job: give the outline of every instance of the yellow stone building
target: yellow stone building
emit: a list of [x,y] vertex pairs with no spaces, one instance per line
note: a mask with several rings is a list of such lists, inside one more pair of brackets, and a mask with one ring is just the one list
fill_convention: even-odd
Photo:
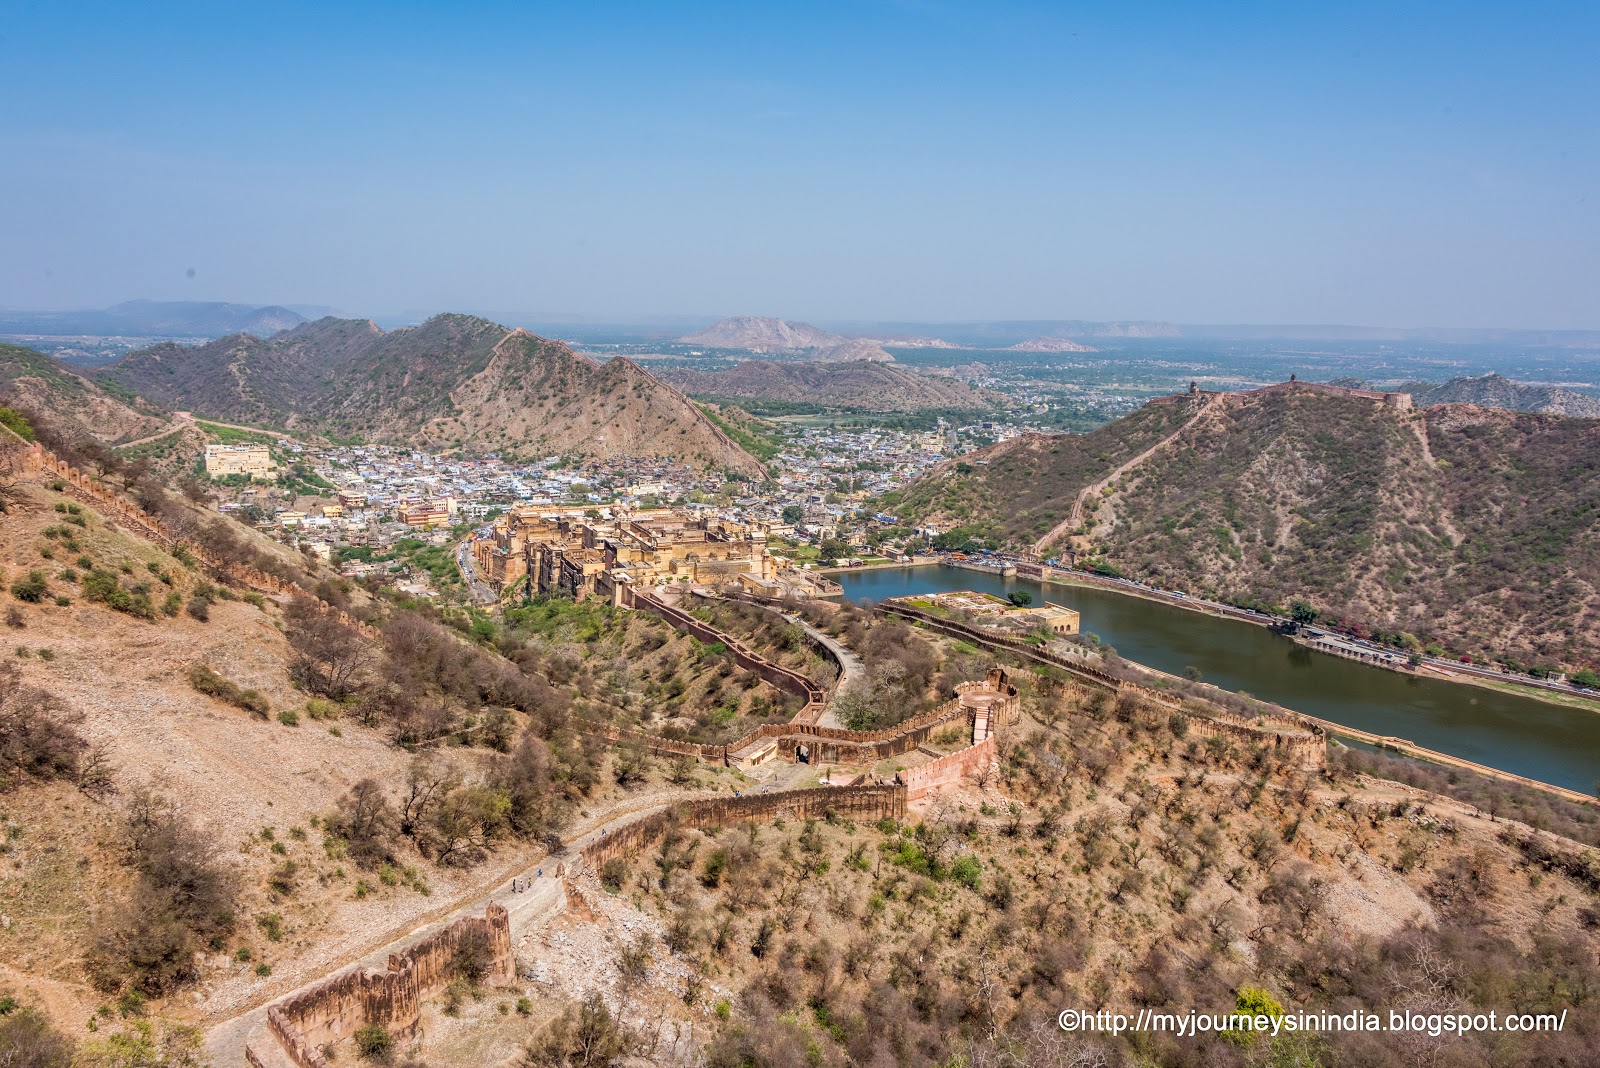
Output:
[[206,444],[204,456],[204,466],[207,474],[214,477],[241,475],[252,477],[271,478],[277,468],[266,445],[245,445]]
[[[990,629],[1032,631],[1042,628],[1063,636],[1079,633],[1081,616],[1076,611],[1048,601],[1039,606],[1018,606],[991,594],[967,590],[929,594],[925,599],[936,607],[965,616],[974,625]],[[916,598],[903,598],[909,603],[915,603]]]
[[570,595],[578,600],[595,595],[617,603],[622,585],[648,586],[667,581],[714,585],[736,582],[766,584],[775,581],[779,563],[766,549],[767,528],[662,509],[619,512],[609,519],[525,506],[496,519],[491,535],[473,542],[474,559],[483,578],[495,589],[503,590],[526,580],[528,593]]

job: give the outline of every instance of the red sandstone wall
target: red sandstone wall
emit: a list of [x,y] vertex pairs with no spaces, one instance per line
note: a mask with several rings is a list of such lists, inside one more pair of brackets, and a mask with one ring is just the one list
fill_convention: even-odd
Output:
[[623,601],[629,606],[655,614],[675,628],[708,643],[719,643],[725,646],[736,663],[753,672],[771,685],[799,696],[808,703],[801,714],[804,719],[813,708],[818,716],[827,699],[826,691],[808,678],[774,663],[751,650],[735,638],[637,588],[627,587]]
[[656,812],[586,845],[581,852],[584,861],[596,869],[614,857],[636,857],[657,845],[671,827],[693,828],[718,827],[741,822],[770,822],[780,818],[805,820],[834,816],[874,822],[886,818],[902,818],[906,812],[906,789],[898,784],[830,787],[691,801]]
[[643,744],[658,755],[689,756],[707,762],[728,764],[731,754],[763,740],[773,739],[786,760],[796,761],[799,748],[804,747],[813,763],[840,763],[867,764],[909,752],[927,741],[937,728],[961,716],[971,721],[973,711],[962,703],[961,694],[998,691],[1005,696],[991,707],[991,730],[1013,725],[1021,714],[1016,691],[1004,669],[992,669],[987,680],[958,684],[958,698],[891,728],[872,731],[853,731],[840,728],[826,728],[796,721],[785,724],[765,724],[727,745],[717,746],[674,741],[641,732],[600,724],[581,725],[580,729],[613,745],[625,739]]
[[896,781],[907,787],[907,800],[914,803],[940,788],[956,782],[991,766],[997,758],[997,735],[991,733],[982,742],[915,768],[903,770],[897,774]]
[[450,982],[453,960],[468,930],[484,932],[492,955],[488,981],[500,985],[514,979],[509,917],[505,908],[491,903],[482,917],[466,917],[424,938],[401,953],[390,955],[386,972],[357,969],[343,973],[303,993],[268,1006],[268,1026],[293,1061],[302,1068],[330,1068],[320,1047],[344,1038],[369,1023],[380,1023],[399,1036],[409,1036],[417,1026],[422,1000]]
[[[1255,721],[1219,708],[1207,716],[1190,716],[1190,731],[1202,736],[1223,735],[1250,746],[1266,745],[1296,767],[1310,771],[1324,769],[1326,762],[1325,733],[1320,726],[1291,715],[1286,719],[1274,717]],[[1008,648],[1029,659],[1059,667],[1077,680],[1104,687],[1118,693],[1129,693],[1173,710],[1181,708],[1181,701],[1172,695],[1065,660],[1021,640],[992,635],[968,626],[905,606],[885,603],[878,606],[879,611],[924,623],[930,628],[992,647]]]

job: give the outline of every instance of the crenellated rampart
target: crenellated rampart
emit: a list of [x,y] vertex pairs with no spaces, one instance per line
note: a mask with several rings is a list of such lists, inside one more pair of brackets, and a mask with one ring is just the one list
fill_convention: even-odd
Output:
[[916,767],[899,771],[895,780],[907,788],[907,802],[917,801],[942,787],[953,784],[966,777],[979,775],[993,767],[998,757],[998,735],[991,733],[976,744]]
[[903,818],[906,812],[907,790],[899,784],[875,784],[871,785],[825,787],[684,802],[651,814],[591,841],[579,851],[584,861],[596,870],[615,857],[636,857],[658,844],[671,830],[721,827],[739,823],[836,818],[844,818],[864,822]]
[[267,1011],[267,1026],[299,1068],[331,1068],[323,1049],[369,1024],[380,1024],[401,1039],[415,1033],[423,1000],[448,984],[457,975],[457,960],[465,938],[481,934],[489,951],[488,983],[505,984],[514,979],[509,915],[503,907],[491,903],[482,917],[464,917],[419,941],[401,953],[390,954],[386,972],[357,969],[340,974],[304,992],[272,1004]]
[[621,597],[624,605],[656,615],[675,629],[695,637],[705,643],[724,645],[735,662],[777,688],[800,697],[805,703],[795,721],[815,723],[826,706],[827,694],[825,689],[807,677],[773,662],[750,649],[737,639],[680,609],[661,600],[645,590],[624,585]]
[[688,756],[703,762],[730,765],[738,762],[739,756],[772,741],[778,749],[778,756],[788,762],[833,763],[864,765],[908,753],[926,742],[939,728],[963,718],[971,727],[981,704],[993,730],[1014,724],[1020,714],[1017,692],[1003,669],[992,669],[985,680],[957,684],[957,696],[941,706],[886,729],[857,731],[798,722],[764,724],[724,746],[679,741],[603,724],[584,724],[579,729],[610,744],[630,743],[642,745],[659,756]]
[[[1218,708],[1189,717],[1190,731],[1204,737],[1219,736],[1251,747],[1267,746],[1286,762],[1305,771],[1322,770],[1326,765],[1326,734],[1319,724],[1293,714],[1255,720]],[[991,648],[1003,649],[1058,670],[1077,681],[1135,697],[1174,711],[1182,709],[1182,701],[1173,695],[1057,656],[1024,640],[994,634],[902,604],[883,602],[876,607],[880,612],[921,623],[934,630]]]

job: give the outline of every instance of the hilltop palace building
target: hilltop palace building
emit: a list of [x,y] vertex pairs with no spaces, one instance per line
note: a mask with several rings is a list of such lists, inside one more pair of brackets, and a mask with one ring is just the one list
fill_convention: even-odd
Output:
[[207,474],[214,477],[236,475],[244,475],[252,477],[269,478],[273,475],[276,466],[266,445],[254,444],[229,445],[224,444],[206,444],[204,455],[204,467]]
[[766,526],[740,524],[714,517],[699,517],[665,509],[620,512],[609,519],[524,507],[497,518],[491,535],[473,542],[474,560],[487,583],[502,592],[525,578],[529,594],[563,594],[580,600],[595,595],[619,604],[621,585],[641,587],[667,581],[712,585],[738,583],[755,592],[781,592],[784,585],[778,581],[779,562],[766,549]]

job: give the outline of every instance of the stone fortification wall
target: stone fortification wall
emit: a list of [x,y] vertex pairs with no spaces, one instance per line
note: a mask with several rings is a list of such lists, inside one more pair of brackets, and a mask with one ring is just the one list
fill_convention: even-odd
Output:
[[997,735],[991,733],[978,743],[920,766],[898,772],[895,780],[906,787],[908,802],[918,801],[940,788],[953,784],[968,776],[978,775],[992,767],[996,763],[998,752]]
[[870,823],[886,818],[901,819],[906,813],[907,791],[902,785],[875,785],[827,787],[686,802],[648,815],[582,847],[581,859],[596,870],[614,857],[636,857],[657,845],[672,828],[700,829],[749,822],[772,822],[780,818],[803,820],[836,816]]
[[1186,737],[1221,738],[1248,748],[1263,746],[1272,751],[1281,762],[1302,771],[1317,772],[1326,769],[1326,733],[1319,727],[1287,729],[1271,720],[1256,721],[1224,710],[1217,710],[1204,716],[1189,716]]
[[464,939],[471,933],[481,933],[490,949],[489,983],[504,984],[514,979],[509,915],[503,907],[491,903],[482,917],[466,917],[432,934],[400,953],[390,955],[386,972],[357,969],[335,977],[304,992],[268,1006],[267,1025],[298,1068],[330,1068],[321,1047],[343,1039],[369,1023],[379,1023],[401,1038],[414,1034],[423,1000],[445,986],[454,976],[454,962]]
[[[1115,690],[1134,685],[1107,673],[1060,657],[1022,639],[993,633],[907,605],[890,602],[882,602],[876,606],[876,611],[920,623],[935,631],[993,648],[1002,648],[1016,652],[1026,658],[1058,667],[1083,681]],[[1156,695],[1158,699],[1170,704],[1171,698],[1165,695]]]
[[1414,406],[1411,394],[1349,388],[1322,383],[1293,380],[1262,387],[1252,390],[1221,394],[1225,397],[1234,397],[1300,391],[1369,400],[1407,411]]
[[674,606],[665,603],[644,590],[623,586],[622,603],[626,606],[649,612],[661,618],[675,629],[693,636],[707,644],[723,644],[735,662],[777,688],[800,697],[806,703],[796,720],[814,723],[826,706],[827,694],[823,688],[805,676],[776,664],[745,646],[742,642]]
[[[782,599],[760,597],[741,590],[729,590],[719,594],[712,594],[696,591],[692,594],[699,603],[716,600],[744,603],[781,618],[783,614],[775,607]],[[840,661],[837,653],[828,645],[818,640],[808,631],[803,631],[803,641],[820,657],[833,665],[837,678],[843,679],[844,666]]]
[[610,745],[629,743],[643,745],[654,755],[671,757],[687,756],[701,762],[726,765],[730,746],[718,744],[704,744],[674,740],[651,734],[605,724],[584,722],[577,725],[582,733],[600,739]]
[[1325,383],[1291,380],[1248,390],[1214,391],[1191,387],[1191,391],[1154,398],[1147,403],[1154,405],[1170,405],[1180,403],[1193,397],[1220,398],[1227,404],[1238,404],[1253,396],[1299,391],[1368,400],[1400,410],[1411,410],[1415,406],[1412,394],[1350,388]]
[[[1189,716],[1190,732],[1203,737],[1221,736],[1248,746],[1266,745],[1286,762],[1306,771],[1322,770],[1326,765],[1326,738],[1324,728],[1308,719],[1290,714],[1287,718],[1267,717],[1255,720],[1219,708],[1202,715]],[[1182,702],[1172,695],[1062,658],[1024,641],[1004,636],[994,635],[954,620],[949,620],[909,606],[884,601],[876,607],[881,612],[919,622],[935,630],[992,648],[1003,648],[1031,660],[1057,668],[1075,680],[1139,698],[1172,710],[1181,710]]]
[[926,713],[896,728],[874,731],[853,731],[796,722],[761,725],[728,744],[705,744],[679,741],[605,724],[580,723],[578,729],[611,745],[631,743],[645,746],[654,755],[669,757],[687,756],[701,762],[729,766],[737,762],[736,754],[768,741],[776,741],[783,759],[793,762],[802,748],[812,763],[869,763],[908,752],[926,741],[937,728],[953,720],[970,714],[957,698],[930,713]]
[[798,722],[762,725],[724,746],[683,742],[603,724],[584,724],[581,730],[610,744],[629,742],[643,745],[659,756],[688,756],[703,762],[730,765],[736,754],[767,741],[775,741],[784,760],[796,761],[802,749],[811,763],[868,764],[909,752],[926,742],[937,729],[954,720],[964,718],[971,724],[976,712],[966,698],[979,694],[995,694],[997,698],[987,703],[991,730],[1014,725],[1020,714],[1017,692],[1003,669],[992,669],[985,680],[957,684],[957,698],[893,727],[869,731],[856,731]]

